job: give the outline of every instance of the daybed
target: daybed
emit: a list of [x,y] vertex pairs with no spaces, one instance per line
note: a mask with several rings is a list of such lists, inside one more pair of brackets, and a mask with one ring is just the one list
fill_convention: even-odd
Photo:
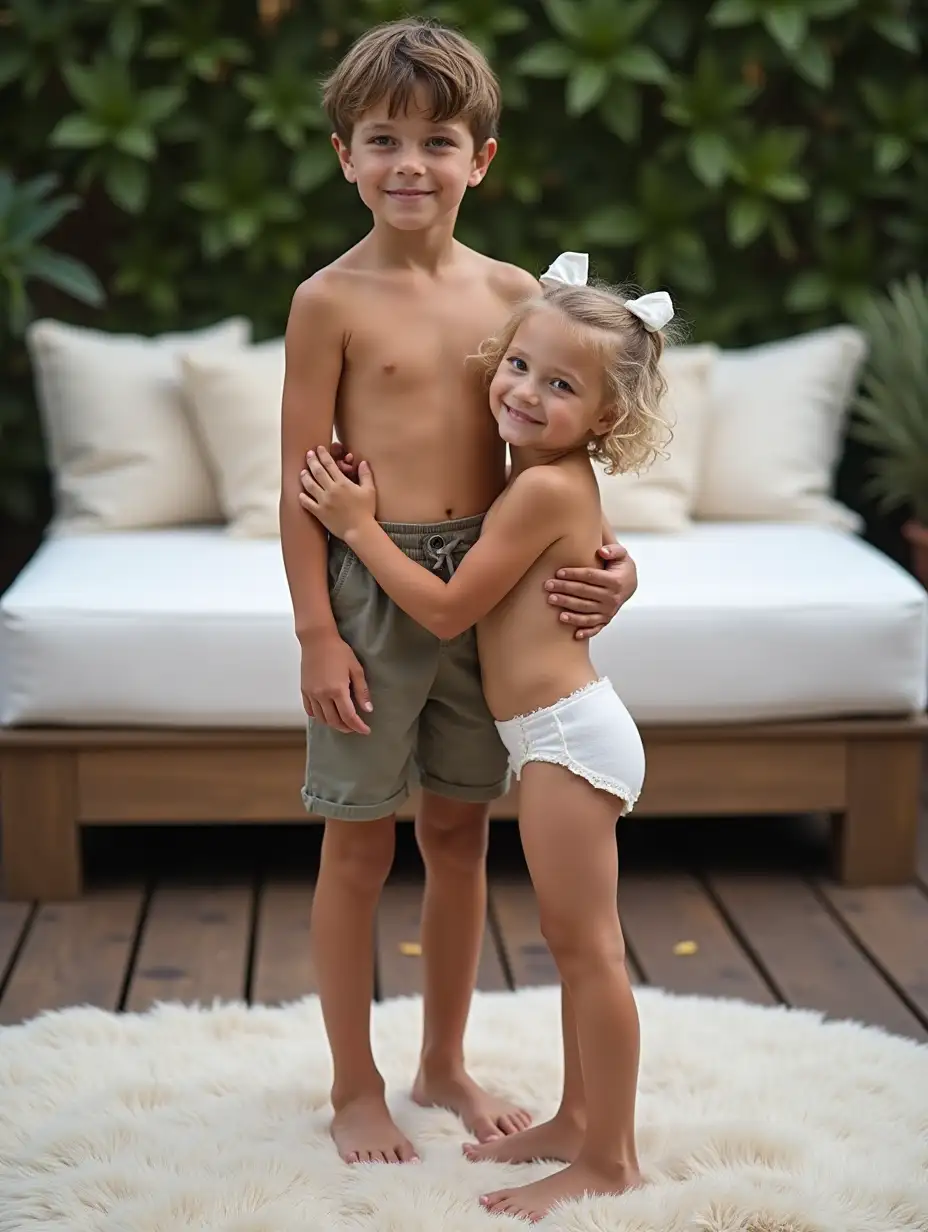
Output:
[[[83,826],[153,823],[306,822],[300,798],[305,755],[296,645],[274,520],[276,497],[276,420],[282,360],[278,341],[253,347],[244,338],[117,340],[45,321],[30,336],[58,493],[58,517],[45,543],[0,602],[0,782],[5,892],[12,898],[67,898],[81,891],[80,831]],[[863,352],[852,330],[838,329],[741,354],[686,347],[667,361],[678,426],[671,454],[644,477],[601,478],[604,507],[639,564],[640,592],[591,646],[597,669],[610,676],[644,731],[650,769],[636,816],[825,813],[834,816],[837,876],[854,885],[901,882],[912,876],[928,671],[928,597],[910,575],[857,537],[855,518],[827,495],[845,409]],[[157,393],[138,387],[140,353],[161,377]],[[129,437],[118,437],[128,405],[139,419]],[[187,454],[177,454],[181,422],[188,425]],[[171,436],[162,429],[168,405],[177,412]],[[513,816],[511,797],[493,815]],[[123,368],[111,357],[123,346]]]

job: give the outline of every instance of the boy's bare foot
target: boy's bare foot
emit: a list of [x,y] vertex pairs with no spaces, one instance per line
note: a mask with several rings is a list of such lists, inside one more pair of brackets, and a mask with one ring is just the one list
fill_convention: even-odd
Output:
[[641,1175],[637,1168],[620,1168],[613,1171],[601,1171],[581,1162],[575,1162],[557,1173],[528,1185],[501,1190],[481,1197],[479,1202],[486,1210],[534,1222],[540,1222],[555,1204],[593,1194],[620,1194],[641,1184]]
[[412,1144],[400,1131],[393,1120],[383,1098],[377,1095],[368,1095],[346,1103],[335,1112],[331,1126],[331,1134],[341,1159],[349,1164],[364,1163],[401,1163],[418,1162],[419,1158]]
[[421,1106],[428,1107],[436,1106],[446,1108],[458,1115],[467,1128],[481,1143],[498,1139],[502,1136],[519,1133],[531,1124],[531,1115],[525,1110],[486,1092],[463,1071],[443,1076],[428,1076],[420,1069],[413,1086],[412,1099]]
[[466,1157],[472,1162],[487,1161],[506,1163],[520,1163],[541,1160],[555,1160],[567,1163],[572,1162],[580,1152],[584,1136],[584,1125],[572,1117],[556,1114],[553,1118],[539,1125],[530,1127],[517,1133],[483,1143],[465,1143],[462,1149]]

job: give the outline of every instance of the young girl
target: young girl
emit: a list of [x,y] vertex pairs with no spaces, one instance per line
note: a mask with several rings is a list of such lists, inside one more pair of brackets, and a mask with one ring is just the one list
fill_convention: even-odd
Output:
[[476,624],[485,695],[520,785],[518,824],[546,938],[561,976],[565,1085],[559,1110],[550,1122],[484,1146],[465,1148],[470,1158],[511,1161],[557,1158],[569,1166],[538,1182],[485,1195],[480,1202],[490,1210],[538,1220],[557,1202],[587,1193],[618,1193],[641,1183],[635,1140],[635,1105],[639,1051],[638,1016],[624,961],[624,945],[617,909],[616,817],[632,809],[644,780],[644,754],[637,727],[607,679],[596,678],[586,641],[577,641],[550,624],[541,582],[559,568],[585,557],[593,566],[602,537],[600,497],[591,459],[601,459],[611,472],[639,469],[651,461],[668,434],[660,410],[665,384],[658,365],[673,308],[665,292],[630,300],[610,289],[588,286],[586,254],[565,253],[543,275],[541,292],[518,309],[503,334],[481,353],[492,375],[488,402],[512,457],[511,479],[484,519],[480,539],[446,582],[439,574],[454,544],[423,544],[434,570],[414,562],[392,543],[375,519],[376,493],[370,468],[362,461],[357,485],[344,475],[324,448],[310,454],[302,502],[368,568],[383,589],[413,620],[447,640]]

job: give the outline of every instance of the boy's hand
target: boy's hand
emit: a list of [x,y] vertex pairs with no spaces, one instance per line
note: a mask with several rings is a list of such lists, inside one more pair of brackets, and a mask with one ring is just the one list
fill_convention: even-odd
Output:
[[359,483],[354,483],[341,472],[338,464],[324,446],[307,454],[307,469],[301,472],[301,482],[305,492],[298,494],[301,505],[311,513],[336,537],[344,539],[346,535],[374,517],[376,506],[376,491],[370,467],[363,460],[358,467]]
[[369,713],[372,707],[363,669],[352,650],[336,633],[308,638],[302,645],[301,668],[301,690],[303,705],[307,714],[315,720],[343,733],[370,734],[370,730],[357,711]]
[[620,544],[604,544],[596,553],[607,562],[604,568],[576,568],[559,570],[556,578],[547,581],[544,588],[549,592],[549,603],[561,609],[561,621],[574,627],[574,637],[579,640],[590,638],[607,625],[637,588],[637,571],[634,561]]

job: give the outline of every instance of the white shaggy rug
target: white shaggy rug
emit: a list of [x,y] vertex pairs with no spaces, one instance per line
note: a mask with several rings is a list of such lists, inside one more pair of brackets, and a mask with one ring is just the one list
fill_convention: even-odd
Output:
[[[484,1212],[475,1199],[486,1190],[544,1174],[555,1166],[468,1164],[459,1151],[466,1134],[451,1113],[415,1108],[402,1094],[415,1065],[421,1007],[417,1000],[394,1001],[375,1007],[377,1051],[392,1091],[398,1123],[418,1142],[424,1162],[405,1166],[342,1166],[326,1134],[329,1067],[316,1000],[281,1009],[161,1007],[145,1016],[117,1016],[86,1009],[70,1009],[0,1033],[0,1231],[11,1232],[171,1232],[175,1229],[232,1232],[469,1232],[520,1223]],[[928,1229],[928,1048],[851,1024],[825,1024],[814,1014],[642,991],[638,992],[643,1032],[639,1149],[650,1186],[624,1197],[587,1199],[562,1208],[537,1227],[574,1232],[924,1232]],[[554,1108],[559,1084],[558,1009],[555,989],[477,996],[469,1036],[470,1067],[479,1079],[543,1116]]]

